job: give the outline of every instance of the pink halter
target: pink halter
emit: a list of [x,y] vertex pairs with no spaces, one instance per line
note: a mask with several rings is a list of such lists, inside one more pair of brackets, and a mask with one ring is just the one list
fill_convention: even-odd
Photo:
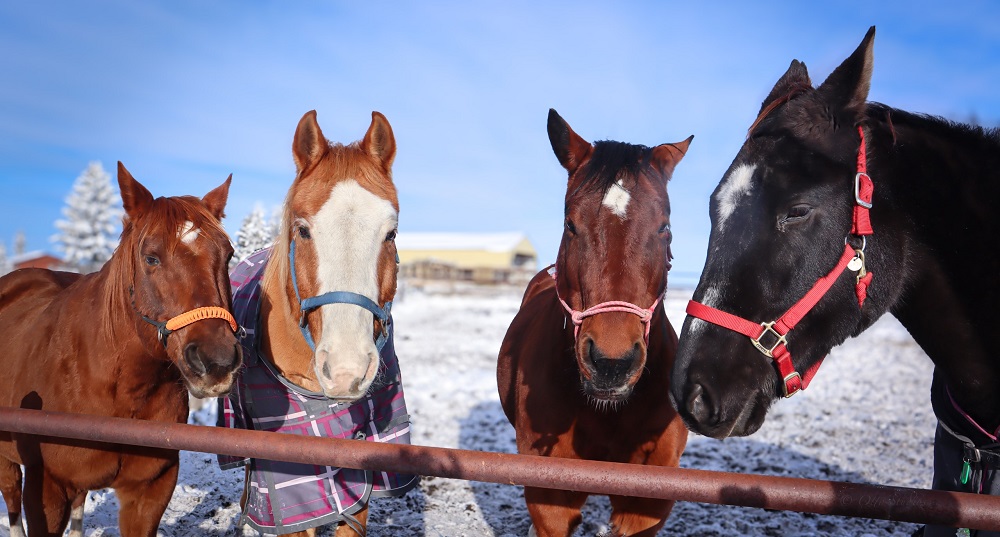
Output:
[[[557,298],[563,307],[569,314],[574,326],[574,339],[577,335],[584,319],[598,314],[612,312],[620,312],[631,313],[639,317],[644,326],[644,340],[648,345],[649,334],[653,312],[664,296],[662,292],[649,308],[643,308],[631,303],[623,301],[609,301],[601,303],[581,311],[575,310],[564,300],[559,296],[558,285],[556,285]],[[556,274],[554,266],[550,271],[552,278],[556,281]]]

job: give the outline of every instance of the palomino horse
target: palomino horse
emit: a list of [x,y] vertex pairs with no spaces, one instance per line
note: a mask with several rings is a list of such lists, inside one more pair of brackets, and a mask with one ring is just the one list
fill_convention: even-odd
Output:
[[[1000,344],[994,334],[1000,323],[1000,255],[995,238],[1000,234],[1000,133],[866,102],[873,65],[874,26],[854,52],[815,90],[803,64],[794,60],[766,99],[746,141],[711,199],[712,228],[706,264],[683,325],[670,393],[690,429],[715,438],[751,434],[760,427],[773,400],[803,388],[824,356],[848,337],[858,335],[886,312],[894,314],[936,365],[931,397],[939,422],[935,444],[935,488],[1000,494],[1000,480],[993,480],[1000,457],[1000,359]],[[955,529],[928,528],[927,534],[955,533]]]
[[[665,314],[662,302],[667,284],[671,240],[667,183],[692,140],[650,147],[603,140],[592,145],[576,134],[554,110],[549,110],[548,135],[555,154],[569,175],[565,206],[565,226],[555,265],[537,274],[528,285],[519,310],[505,336],[498,359],[498,391],[507,418],[515,428],[518,451],[525,454],[677,467],[688,434],[665,393],[678,339]],[[568,536],[581,521],[581,508],[589,494],[527,487],[524,492],[534,531],[538,536]],[[671,511],[674,501],[612,496],[611,535],[654,535]]]
[[[167,422],[186,422],[189,400],[184,385],[197,397],[214,397],[228,392],[241,361],[241,351],[233,332],[238,328],[231,314],[227,268],[233,249],[221,223],[232,176],[201,199],[189,196],[156,199],[118,163],[118,178],[125,211],[120,246],[99,272],[85,275],[39,269],[18,270],[0,279],[0,358],[3,368],[0,405]],[[122,537],[153,536],[173,492],[178,474],[178,451],[163,449],[135,448],[78,441],[61,441],[20,434],[0,433],[0,490],[8,507],[12,537],[25,535],[20,513],[22,498],[22,473],[18,465],[24,465],[24,509],[31,536],[61,536],[73,510],[73,535],[81,535],[82,503],[88,490],[113,487],[120,503],[119,525]]]
[[[247,328],[246,367],[220,415],[221,425],[308,435],[409,443],[409,424],[394,347],[389,309],[396,290],[397,260],[395,241],[399,204],[390,172],[396,148],[391,126],[382,114],[373,111],[371,125],[362,141],[346,145],[328,143],[311,110],[300,120],[292,145],[297,174],[285,201],[282,225],[274,246],[256,253],[236,267],[232,274],[235,314]],[[270,533],[315,534],[315,527],[340,521],[337,535],[365,534],[368,497],[403,494],[417,483],[415,476],[259,460],[234,460],[222,457],[222,467],[247,465],[247,490],[243,498],[244,520],[256,529]]]

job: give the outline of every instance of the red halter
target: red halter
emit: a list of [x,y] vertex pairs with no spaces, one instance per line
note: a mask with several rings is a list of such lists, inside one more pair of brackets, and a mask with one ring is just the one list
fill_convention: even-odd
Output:
[[[745,335],[759,351],[773,360],[783,381],[784,394],[786,398],[807,387],[822,362],[822,358],[801,376],[796,370],[787,347],[786,336],[829,290],[845,269],[857,272],[856,289],[859,307],[863,306],[873,274],[866,270],[864,252],[866,243],[865,237],[873,233],[869,217],[869,210],[872,206],[873,184],[866,171],[866,149],[863,129],[859,125],[858,130],[861,138],[857,159],[857,173],[855,177],[854,190],[855,203],[850,234],[862,237],[862,248],[854,249],[845,238],[845,249],[836,266],[826,275],[820,278],[809,291],[776,321],[757,323],[691,300],[686,308],[687,314]],[[766,343],[761,339],[769,335],[770,339]]]

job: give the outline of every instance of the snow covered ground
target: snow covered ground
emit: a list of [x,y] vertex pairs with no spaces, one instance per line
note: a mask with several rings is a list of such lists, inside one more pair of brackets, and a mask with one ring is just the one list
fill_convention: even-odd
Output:
[[[808,391],[776,404],[762,429],[750,437],[719,441],[692,435],[681,463],[684,467],[926,488],[930,485],[934,419],[929,402],[931,363],[899,324],[887,316],[861,336],[834,350]],[[503,415],[496,391],[495,366],[501,340],[520,302],[520,291],[475,291],[461,295],[435,295],[407,289],[394,305],[398,351],[416,444],[504,452],[514,452],[513,430]],[[517,537],[526,535],[529,522],[519,487],[425,477],[418,488],[403,498],[373,501],[370,536]],[[661,535],[700,536],[735,535],[790,536],[908,536],[916,525],[693,503],[678,503]],[[181,474],[175,495],[161,523],[161,537],[256,535],[236,528],[243,471],[220,472],[212,455],[184,452],[181,459]],[[117,506],[113,493],[100,491],[89,494],[84,525],[88,536],[117,536]],[[593,536],[604,529],[610,508],[605,498],[590,498],[578,536]],[[669,291],[665,306],[675,327],[679,327],[690,291]],[[191,415],[194,422],[213,423],[210,407]],[[6,516],[0,522],[0,537],[8,536]]]

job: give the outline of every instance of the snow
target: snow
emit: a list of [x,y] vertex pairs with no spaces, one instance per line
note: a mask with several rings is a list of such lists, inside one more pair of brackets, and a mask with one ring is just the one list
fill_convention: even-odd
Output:
[[[682,461],[683,467],[925,488],[930,486],[934,419],[928,400],[932,364],[896,320],[887,316],[859,337],[834,350],[807,391],[776,404],[762,429],[750,437],[720,441],[692,435]],[[503,452],[514,452],[513,430],[501,412],[495,384],[495,361],[504,334],[519,305],[520,291],[471,288],[464,295],[433,295],[410,289],[393,304],[399,355],[415,444]],[[370,536],[519,537],[527,534],[529,522],[519,487],[428,477],[404,498],[374,500],[369,529]],[[792,536],[908,536],[917,525],[881,521],[679,502],[660,535],[704,536],[731,535]],[[235,529],[243,474],[239,470],[220,472],[212,455],[183,452],[180,477],[173,500],[161,522],[160,536],[255,535],[255,531]],[[117,505],[112,492],[91,492],[86,505],[85,526],[87,536],[117,536]],[[584,509],[584,523],[574,536],[592,536],[605,529],[610,507],[606,499],[592,497]],[[670,290],[665,303],[674,327],[679,327],[690,291]],[[214,423],[214,404],[192,413],[194,423]],[[0,536],[6,537],[6,517],[1,517]]]

